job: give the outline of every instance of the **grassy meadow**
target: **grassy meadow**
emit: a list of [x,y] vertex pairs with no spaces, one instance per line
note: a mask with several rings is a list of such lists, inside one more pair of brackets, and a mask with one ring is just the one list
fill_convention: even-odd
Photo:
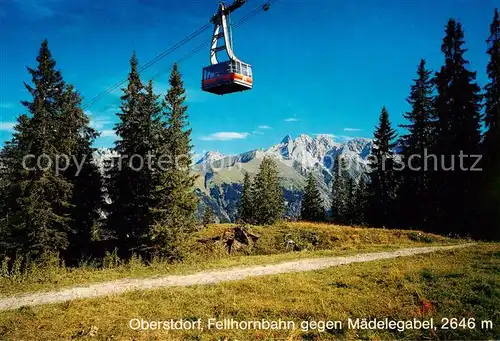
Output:
[[[133,340],[138,341],[161,340],[334,340],[339,339],[358,340],[480,340],[500,338],[500,246],[496,244],[482,244],[468,248],[366,263],[353,264],[317,271],[269,276],[211,285],[134,292],[102,298],[79,300],[61,304],[26,308],[0,313],[0,340]],[[205,330],[178,331],[158,330],[141,331],[129,329],[129,321],[135,318],[150,320],[184,319],[189,321],[231,318],[238,320],[290,320],[296,322],[296,329],[275,331],[257,330],[208,330],[205,323]],[[302,321],[343,320],[350,318],[429,319],[433,317],[437,330],[407,330],[402,332],[382,330],[356,330],[345,328],[320,331],[300,329]],[[441,329],[441,318],[474,318],[476,328]],[[492,322],[492,328],[480,328],[482,320]]]
[[[0,270],[0,297],[30,292],[56,290],[67,287],[127,278],[136,278],[177,274],[187,274],[204,270],[239,266],[268,264],[304,258],[350,255],[363,252],[394,250],[398,248],[441,245],[459,243],[464,241],[416,231],[359,228],[345,227],[327,224],[316,224],[299,222],[293,223],[284,222],[269,226],[249,226],[249,230],[260,237],[258,241],[248,246],[241,245],[234,248],[230,256],[221,243],[205,244],[199,243],[197,239],[204,239],[222,235],[225,230],[236,225],[227,224],[211,225],[206,228],[202,228],[182,245],[184,257],[182,262],[172,263],[157,258],[147,263],[136,257],[126,261],[121,260],[113,253],[108,254],[101,263],[83,260],[79,268],[66,267],[58,261],[57,257],[45,257],[39,263],[23,264],[8,271],[4,265]],[[301,250],[297,252],[290,252],[285,243],[286,238],[292,238]]]

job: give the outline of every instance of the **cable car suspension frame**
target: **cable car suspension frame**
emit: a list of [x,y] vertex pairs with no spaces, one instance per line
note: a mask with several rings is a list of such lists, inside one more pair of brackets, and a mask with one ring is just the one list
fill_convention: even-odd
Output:
[[[233,48],[232,30],[230,24],[230,15],[245,4],[247,0],[235,0],[232,5],[227,6],[223,1],[219,5],[218,12],[212,16],[211,22],[214,24],[214,29],[210,52],[210,66],[203,68],[202,85],[202,90],[216,94],[221,95],[253,89],[253,78],[251,65],[243,62],[235,55]],[[229,60],[221,63],[218,58],[218,53],[225,51]],[[266,12],[269,8],[269,2],[262,7]],[[223,39],[223,44],[218,44]]]

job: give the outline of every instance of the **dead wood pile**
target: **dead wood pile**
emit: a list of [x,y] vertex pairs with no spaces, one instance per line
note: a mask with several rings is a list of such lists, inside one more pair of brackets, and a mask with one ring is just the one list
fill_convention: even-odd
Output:
[[198,239],[197,241],[204,244],[209,244],[218,242],[222,242],[230,255],[236,244],[234,243],[239,243],[246,246],[250,245],[250,240],[255,244],[260,237],[252,233],[246,228],[242,226],[237,226],[235,227],[226,229],[221,235],[206,239]]

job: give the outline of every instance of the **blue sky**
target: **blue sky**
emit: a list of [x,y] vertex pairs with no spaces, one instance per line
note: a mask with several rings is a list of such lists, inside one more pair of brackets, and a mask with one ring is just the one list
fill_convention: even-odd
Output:
[[[261,13],[234,31],[235,52],[240,59],[253,65],[254,74],[254,90],[222,97],[200,92],[201,69],[209,63],[209,50],[205,49],[180,65],[188,92],[189,114],[196,154],[213,149],[229,155],[277,143],[287,134],[332,134],[336,136],[371,136],[382,106],[387,106],[394,125],[402,123],[401,115],[408,109],[406,101],[420,58],[427,58],[429,68],[436,70],[442,64],[441,43],[447,18],[455,17],[463,24],[471,69],[478,71],[478,82],[483,87],[486,83],[486,41],[494,9],[500,2],[487,0],[320,0],[316,1],[280,0],[267,12]],[[145,63],[207,22],[217,8],[217,0],[189,1],[112,0],[108,1],[0,0],[0,141],[10,138],[12,123],[23,110],[18,102],[28,97],[22,82],[30,80],[25,66],[33,66],[41,41],[46,38],[66,81],[75,85],[87,102],[127,75],[131,53],[136,50],[140,63]],[[114,139],[112,131],[121,91],[114,91],[88,109],[94,126],[103,133],[96,146],[111,146]],[[141,74],[144,80],[169,66],[175,60],[211,37],[211,29]],[[234,14],[234,22],[264,1],[249,0],[247,4]],[[163,94],[167,88],[168,72],[156,79],[156,89]]]

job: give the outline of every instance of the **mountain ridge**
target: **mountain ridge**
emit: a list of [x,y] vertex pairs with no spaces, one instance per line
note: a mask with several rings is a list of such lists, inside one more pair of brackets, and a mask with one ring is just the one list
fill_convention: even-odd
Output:
[[[243,188],[242,184],[245,173],[249,173],[252,177],[258,173],[260,164],[267,155],[275,160],[278,167],[280,182],[285,197],[286,217],[295,218],[300,214],[300,204],[303,190],[309,172],[313,172],[325,205],[325,210],[329,210],[331,203],[331,189],[332,171],[336,157],[339,153],[348,164],[348,171],[352,177],[358,178],[368,170],[368,158],[373,146],[373,140],[357,136],[341,142],[335,141],[333,136],[326,134],[312,136],[304,134],[299,134],[294,138],[290,135],[286,135],[280,142],[267,148],[256,149],[234,155],[225,155],[217,151],[209,151],[194,163],[193,172],[198,176],[195,183],[195,191],[200,200],[197,213],[198,217],[202,217],[205,207],[210,206],[221,223],[235,221],[237,215],[239,199]],[[94,152],[94,161],[104,174],[106,161],[118,156],[112,149],[100,148]]]
[[257,149],[235,155],[223,156],[219,152],[214,160],[214,152],[207,152],[195,165],[194,170],[199,175],[196,185],[196,191],[201,200],[198,214],[202,214],[205,206],[209,205],[221,221],[234,221],[237,215],[237,206],[241,193],[244,174],[248,173],[252,176],[256,174],[261,161],[266,156],[272,157],[277,161],[281,185],[285,197],[286,215],[291,218],[297,217],[300,211],[300,203],[307,174],[312,171],[316,178],[326,209],[330,208],[330,186],[335,158],[339,153],[348,163],[350,175],[356,178],[367,171],[368,163],[367,159],[373,146],[372,139],[357,137],[341,142],[336,142],[332,136],[324,134],[313,136],[301,134],[294,138],[290,135],[286,135],[279,143],[268,148]]

